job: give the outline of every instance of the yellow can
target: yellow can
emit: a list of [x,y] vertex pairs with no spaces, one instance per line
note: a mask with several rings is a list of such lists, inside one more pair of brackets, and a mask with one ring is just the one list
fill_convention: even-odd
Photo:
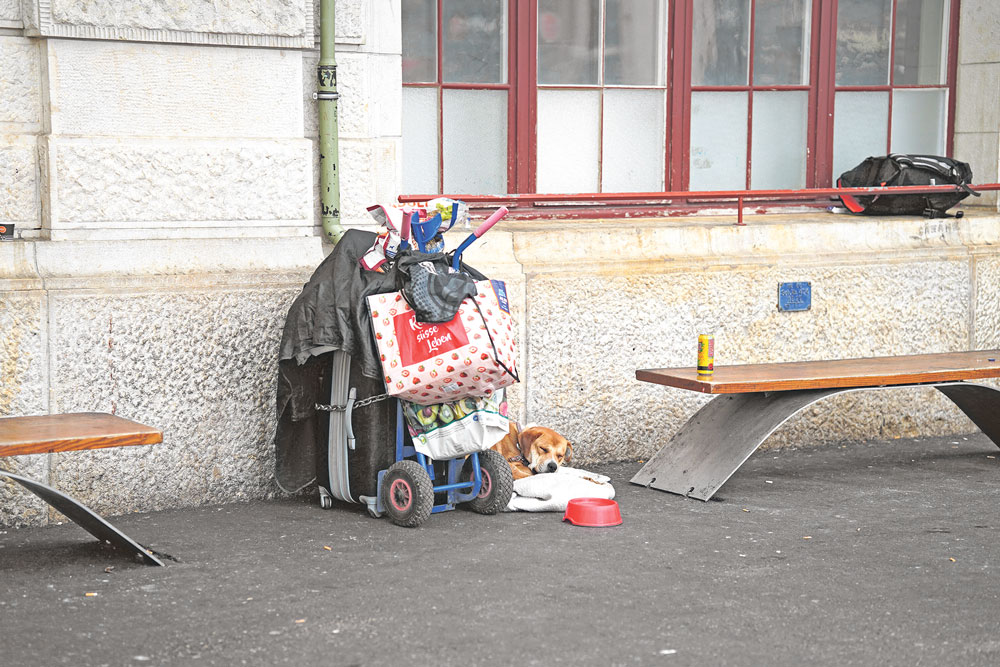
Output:
[[703,334],[698,336],[698,350],[697,373],[700,376],[711,376],[714,371],[714,336],[710,334]]

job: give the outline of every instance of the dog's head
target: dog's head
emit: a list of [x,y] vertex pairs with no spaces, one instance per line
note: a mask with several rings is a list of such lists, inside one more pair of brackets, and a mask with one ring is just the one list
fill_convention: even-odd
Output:
[[527,462],[528,467],[535,473],[555,472],[559,466],[568,463],[572,456],[572,445],[566,438],[553,430],[545,427],[533,426],[519,432],[518,441],[520,450]]

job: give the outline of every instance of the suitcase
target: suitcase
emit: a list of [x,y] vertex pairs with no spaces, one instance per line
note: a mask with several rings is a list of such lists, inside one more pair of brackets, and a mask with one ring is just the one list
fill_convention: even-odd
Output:
[[[315,430],[317,458],[317,480],[320,487],[321,505],[328,508],[332,505],[331,498],[350,503],[364,503],[373,508],[378,489],[378,473],[394,463],[397,426],[397,400],[387,399],[358,408],[356,413],[350,410],[318,412],[319,425]],[[355,401],[382,394],[385,390],[382,381],[364,376],[358,364],[345,351],[330,352],[321,382],[320,396],[329,396],[331,405],[342,406],[347,404],[352,391]]]

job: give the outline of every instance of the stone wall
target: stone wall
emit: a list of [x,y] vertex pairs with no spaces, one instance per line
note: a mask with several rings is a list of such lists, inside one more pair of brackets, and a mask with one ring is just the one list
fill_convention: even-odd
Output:
[[[609,230],[606,223],[585,221],[573,224],[534,222],[506,225],[525,287],[526,313],[525,411],[529,420],[565,432],[574,443],[579,463],[648,457],[667,441],[710,396],[635,381],[636,369],[695,365],[697,335],[711,332],[716,338],[715,364],[724,365],[990,349],[1000,346],[1000,216],[979,210],[959,220],[873,219],[828,214],[747,216],[747,227],[734,226],[732,218],[631,221]],[[764,446],[829,444],[839,442],[975,432],[976,426],[935,390],[901,389],[848,394],[813,405],[776,432]],[[776,308],[779,282],[808,281],[812,286],[812,308],[803,312],[783,312]]]
[[[959,55],[955,127],[954,156],[972,165],[976,183],[994,183],[1000,181],[1000,41],[997,37],[1000,32],[1000,10],[994,0],[962,0],[959,39]],[[998,194],[986,193],[974,203],[985,206],[998,205]]]
[[[315,66],[318,59],[318,3],[313,0],[261,0],[257,2],[149,0],[140,3],[0,0],[0,222],[14,222],[21,240],[0,247],[0,416],[97,410],[111,412],[163,428],[164,444],[150,447],[7,459],[2,464],[72,494],[99,512],[109,513],[265,497],[273,494],[273,444],[278,341],[288,307],[325,253],[319,234]],[[399,0],[339,0],[336,24],[340,88],[342,209],[345,223],[370,224],[366,206],[396,198],[400,92]],[[38,524],[59,516],[19,488],[0,483],[0,525]]]
[[[276,351],[286,309],[325,252],[319,234],[315,85],[317,0],[255,0],[256,13],[234,0],[92,0],[0,0],[0,222],[15,222],[22,240],[0,245],[0,416],[91,410],[112,412],[162,427],[166,440],[157,446],[3,460],[3,465],[72,493],[104,514],[265,497],[278,492],[272,480]],[[823,216],[751,216],[741,229],[727,219],[502,223],[469,250],[468,261],[509,284],[522,341],[522,383],[511,392],[516,416],[560,429],[575,440],[580,463],[648,456],[676,431],[705,398],[634,381],[635,368],[692,364],[697,333],[715,332],[720,364],[1000,347],[1000,220],[979,210],[960,220],[872,220]],[[400,180],[400,0],[337,0],[337,31],[342,219],[347,226],[370,226],[366,206],[395,201]],[[774,436],[768,446],[971,431],[971,423],[932,391],[900,390],[848,395],[811,408]],[[964,1],[955,153],[973,163],[977,181],[997,180],[1000,122],[996,115],[996,11],[990,2]],[[57,516],[17,487],[0,484],[0,525],[38,524]],[[805,313],[780,313],[775,308],[777,282],[811,280],[814,307]]]

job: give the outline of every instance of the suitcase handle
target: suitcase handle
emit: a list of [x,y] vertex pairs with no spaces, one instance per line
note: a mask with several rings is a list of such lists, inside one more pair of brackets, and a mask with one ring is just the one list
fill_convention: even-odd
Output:
[[347,436],[347,445],[350,450],[355,450],[356,445],[355,436],[353,432],[352,419],[352,413],[356,397],[356,389],[352,387],[349,391],[345,409],[345,428]]

